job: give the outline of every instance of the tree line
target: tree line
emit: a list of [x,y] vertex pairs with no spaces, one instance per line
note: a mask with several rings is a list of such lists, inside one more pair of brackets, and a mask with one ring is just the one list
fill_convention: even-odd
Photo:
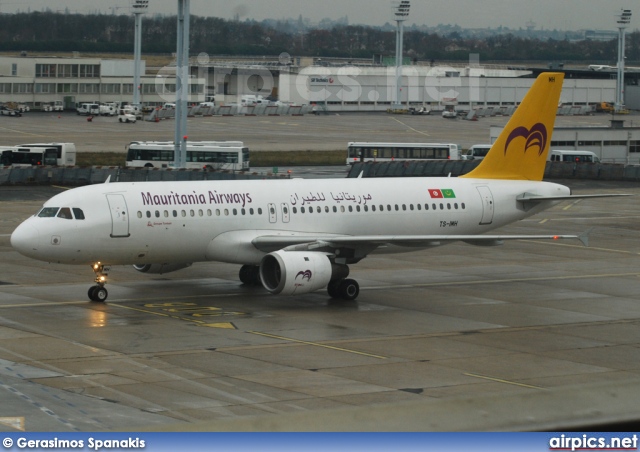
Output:
[[[190,24],[190,51],[193,56],[202,52],[213,55],[278,55],[284,52],[294,56],[340,57],[347,58],[371,58],[374,54],[395,55],[395,32],[374,27],[343,25],[328,29],[317,29],[288,31],[252,20],[238,21],[209,17],[192,16]],[[101,52],[127,53],[133,51],[134,31],[134,18],[126,15],[87,15],[46,12],[0,14],[0,51]],[[607,41],[540,39],[517,36],[507,33],[481,38],[463,38],[455,33],[444,35],[423,31],[408,30],[405,34],[404,43],[405,55],[416,60],[468,60],[470,52],[479,54],[481,61],[526,61],[530,60],[573,61],[614,64],[617,59],[617,40]],[[143,53],[175,53],[177,28],[175,16],[143,17]],[[627,62],[640,61],[640,31],[627,35]]]

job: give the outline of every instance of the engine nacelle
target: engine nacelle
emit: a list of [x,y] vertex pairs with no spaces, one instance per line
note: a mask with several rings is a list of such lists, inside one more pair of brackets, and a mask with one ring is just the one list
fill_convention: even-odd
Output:
[[134,269],[138,271],[143,273],[154,274],[161,274],[173,272],[182,269],[189,267],[193,264],[191,263],[165,263],[163,264],[153,264],[133,265]]
[[348,266],[332,264],[327,255],[321,252],[297,251],[287,251],[279,250],[266,255],[262,260],[260,266],[260,278],[263,285],[270,293],[286,295],[302,294],[314,291],[325,287],[334,279],[348,275]]

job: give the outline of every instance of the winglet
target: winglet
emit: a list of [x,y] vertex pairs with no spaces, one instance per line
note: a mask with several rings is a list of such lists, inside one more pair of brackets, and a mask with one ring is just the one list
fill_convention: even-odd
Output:
[[460,177],[488,179],[530,180],[542,180],[544,172],[564,77],[564,73],[542,73],[538,77],[491,148],[487,155],[475,169]]

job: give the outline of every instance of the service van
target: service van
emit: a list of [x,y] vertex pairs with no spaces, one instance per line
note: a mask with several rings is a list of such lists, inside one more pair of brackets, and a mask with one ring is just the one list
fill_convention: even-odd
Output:
[[553,162],[559,162],[590,163],[600,163],[600,160],[594,152],[581,150],[551,150],[549,154],[549,160]]
[[486,156],[490,149],[491,149],[492,145],[488,144],[477,144],[470,147],[462,156],[463,159],[468,160],[482,160]]
[[95,103],[81,103],[77,108],[77,114],[80,115],[96,115],[96,116],[100,114],[100,108],[99,104]]

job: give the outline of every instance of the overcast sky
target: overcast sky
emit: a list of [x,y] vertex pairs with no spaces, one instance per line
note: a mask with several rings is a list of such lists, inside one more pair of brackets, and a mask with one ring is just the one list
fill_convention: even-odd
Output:
[[[482,28],[504,26],[512,28],[524,28],[529,20],[535,22],[538,28],[551,29],[574,30],[589,28],[611,30],[616,28],[615,16],[624,8],[632,9],[633,14],[630,30],[638,29],[640,22],[640,9],[637,1],[603,0],[411,0],[411,13],[406,23],[433,26],[440,24],[457,24],[466,28]],[[297,18],[300,14],[316,22],[326,17],[333,19],[348,16],[351,24],[381,25],[393,21],[392,0],[190,0],[192,14],[230,19],[237,13],[242,19],[251,18],[259,20],[266,19]],[[132,0],[0,0],[0,12],[6,13],[47,8],[63,11],[67,8],[72,12],[86,13],[98,11],[123,13]],[[149,13],[176,14],[178,0],[150,0]]]

